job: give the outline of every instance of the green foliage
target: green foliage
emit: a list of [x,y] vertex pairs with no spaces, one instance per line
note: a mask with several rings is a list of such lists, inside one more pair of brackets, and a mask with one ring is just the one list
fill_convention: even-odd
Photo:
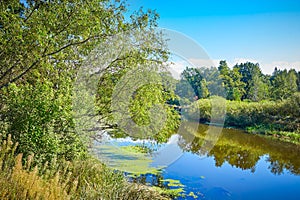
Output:
[[3,90],[1,103],[6,106],[2,110],[2,120],[7,124],[6,132],[12,134],[12,140],[19,143],[18,152],[23,151],[25,156],[35,153],[37,161],[42,162],[53,159],[55,157],[62,157],[68,160],[74,159],[84,155],[86,151],[86,147],[82,142],[80,137],[72,131],[73,123],[69,96],[58,90],[53,89],[53,85],[51,82],[43,81],[37,81],[34,85],[26,84],[22,86],[17,86],[13,84]]
[[207,83],[207,88],[209,92],[209,96],[215,96],[226,97],[225,91],[223,87],[222,86],[222,79],[220,75],[220,73],[216,67],[212,67],[208,68],[204,67],[200,67],[199,70],[201,74],[204,78]]
[[[171,94],[167,91],[164,91],[163,85],[146,85],[138,89],[135,93],[133,98],[131,98],[129,109],[131,119],[139,126],[141,127],[140,132],[136,131],[135,134],[141,139],[154,139],[158,142],[166,142],[171,135],[177,129],[179,122],[179,114],[171,107],[166,104],[168,100],[173,98]],[[111,95],[111,91],[107,90],[105,92],[97,94],[102,94],[97,101],[100,106],[104,105],[106,101],[107,102],[111,101],[110,96],[104,95],[105,94]],[[104,116],[109,116],[110,109],[102,108],[100,107],[100,113]],[[155,113],[155,120],[151,119],[150,114]],[[111,120],[106,122],[111,124],[115,121],[112,117]],[[153,109],[153,107],[158,105],[162,105],[159,108]],[[146,132],[150,130],[146,127],[150,125],[151,132]],[[99,90],[103,90],[104,87],[101,86]],[[160,125],[163,121],[163,126]],[[121,129],[120,132],[125,131]],[[145,127],[143,130],[143,125]],[[127,134],[126,132],[123,133]]]
[[291,96],[296,92],[297,92],[298,87],[297,86],[297,74],[295,70],[288,70],[290,71],[284,70],[282,71],[275,69],[271,78],[272,87],[272,91],[271,89],[273,99],[280,99],[282,100],[287,98]]
[[[121,1],[94,0],[88,1],[75,0],[71,3],[67,1],[14,1],[1,1],[0,6],[0,91],[1,99],[0,103],[1,117],[0,127],[3,134],[11,133],[13,141],[19,142],[18,152],[22,152],[27,156],[34,152],[37,162],[44,162],[56,157],[72,160],[85,155],[89,139],[89,132],[77,129],[77,124],[83,120],[74,119],[72,115],[77,108],[72,107],[72,95],[74,81],[77,77],[84,59],[90,54],[92,50],[112,37],[127,31],[134,35],[133,30],[141,33],[140,38],[135,35],[135,42],[139,41],[140,45],[135,45],[136,48],[116,58],[115,62],[108,63],[108,67],[104,71],[103,80],[100,80],[99,94],[102,100],[99,112],[109,125],[115,125],[110,119],[110,102],[108,103],[112,89],[116,82],[131,66],[135,66],[139,63],[145,64],[149,60],[159,63],[165,62],[168,54],[159,35],[154,32],[158,15],[150,10],[146,12],[142,10],[133,13],[130,18],[125,20],[126,6],[125,2]],[[169,119],[168,125],[174,129],[176,121],[170,121],[176,117]],[[142,38],[149,38],[148,42],[140,42]],[[166,101],[165,97],[158,102]],[[144,111],[139,115],[143,115],[148,111]],[[155,104],[159,101],[151,101]],[[176,113],[171,113],[178,117]]]
[[[282,101],[266,101],[256,102],[234,101],[226,101],[226,114],[225,125],[237,127],[249,130],[251,132],[255,132],[260,133],[286,136],[291,135],[290,139],[295,140],[297,143],[298,138],[291,134],[283,134],[285,133],[292,132],[299,135],[300,131],[299,121],[300,117],[299,115],[300,111],[300,94],[296,92],[293,96],[286,100]],[[192,120],[196,120],[200,119],[200,121],[205,122],[210,122],[211,118],[212,100],[214,99],[201,99],[191,105],[188,109]],[[196,112],[196,109],[200,109],[200,116],[195,116]]]
[[132,23],[125,23],[123,15],[125,11],[125,7],[123,2],[110,2],[106,0],[100,0],[84,1],[76,0],[71,3],[67,1],[26,1],[26,4],[16,0],[11,1],[1,1],[0,6],[0,17],[1,21],[0,34],[0,65],[2,66],[0,70],[0,88],[4,87],[13,82],[20,82],[28,79],[33,69],[43,70],[43,63],[47,62],[60,67],[68,67],[70,70],[75,68],[82,60],[83,56],[88,54],[93,47],[110,36],[133,27],[145,26],[149,22],[144,16],[132,15]]
[[239,72],[237,68],[235,68],[232,70],[228,67],[226,61],[220,61],[220,65],[218,68],[218,69],[220,73],[220,77],[222,81],[222,85],[223,85],[227,93],[227,99],[232,100],[241,100],[242,96],[246,93],[245,92],[244,86],[245,88],[245,83],[241,81],[242,76]]
[[194,91],[194,95],[197,97],[195,98],[204,98],[208,97],[209,93],[207,88],[207,84],[205,80],[198,69],[186,67],[186,68],[181,74],[181,78],[186,81],[190,84],[190,87],[192,87]]
[[[186,108],[186,112],[188,112],[189,119],[187,120],[196,120],[204,123],[212,121],[212,117],[214,117],[214,121],[216,122],[218,121],[222,122],[223,120],[224,112],[223,114],[225,107],[224,109],[225,101],[226,101],[223,97],[215,96],[211,96],[210,98],[206,99],[202,99],[195,102]],[[213,114],[215,116],[212,116],[212,108],[214,109]],[[200,110],[200,113],[197,111]],[[198,113],[200,114],[198,117]]]
[[[180,102],[181,100],[182,104],[188,104],[193,101],[195,100],[195,94],[193,89],[188,81],[184,80],[181,79],[176,85],[176,89],[175,92],[177,96],[180,97]],[[179,97],[178,99],[174,104],[179,105],[180,105],[179,100]]]
[[50,177],[47,181],[40,177],[38,172],[38,168],[32,166],[32,162],[33,156],[28,156],[26,167],[22,163],[22,154],[15,156],[15,151],[18,145],[17,142],[15,145],[11,140],[10,134],[5,141],[1,139],[0,150],[0,184],[0,193],[1,199],[70,199],[70,195],[68,195],[66,190],[62,183],[61,186],[58,181],[58,176],[54,176]]
[[259,101],[268,98],[267,93],[268,95],[268,90],[266,80],[265,80],[258,63],[254,64],[254,63],[247,62],[245,63],[241,63],[240,65],[236,65],[234,66],[234,70],[236,69],[240,74],[241,75],[241,79],[240,80],[245,84],[244,88],[245,92],[243,96],[242,95],[242,99],[248,99],[252,101]]
[[286,102],[285,100],[285,114],[288,116],[293,116],[295,118],[300,118],[300,92],[296,92],[298,93],[295,93],[290,97],[289,98]]
[[[0,154],[0,197],[4,199],[69,199],[142,199],[163,198],[153,191],[138,185],[128,185],[121,174],[117,174],[108,169],[96,160],[86,157],[88,136],[75,129],[76,121],[73,117],[72,96],[73,84],[77,77],[78,70],[83,61],[95,47],[110,38],[126,31],[138,30],[140,37],[130,32],[135,47],[108,64],[99,81],[96,101],[98,114],[102,117],[100,122],[118,129],[118,125],[113,117],[110,105],[114,88],[120,79],[129,71],[140,65],[152,67],[161,72],[168,58],[168,50],[166,49],[159,33],[155,33],[157,14],[151,11],[144,12],[140,10],[134,13],[127,19],[125,1],[93,0],[87,1],[75,0],[71,2],[58,0],[48,1],[25,1],[13,0],[0,2],[0,127],[1,137],[8,140],[1,145]],[[259,101],[267,98],[271,87],[272,98],[282,100],[291,97],[299,85],[299,72],[293,71],[275,72],[272,77],[263,76],[257,64],[248,63],[237,65],[232,71],[223,60],[218,70],[212,69],[211,72],[188,68],[184,72],[176,90],[183,94],[183,102],[190,102],[195,99],[193,93],[199,98],[205,98],[218,93],[220,87],[214,83],[214,79],[222,82],[230,100],[248,99],[252,101]],[[149,84],[139,88],[132,96],[128,110],[133,121],[140,126],[149,126],[156,134],[152,137],[160,142],[165,142],[178,126],[179,114],[170,106],[165,104],[177,100],[174,93],[160,81],[154,84]],[[234,125],[239,127],[268,125],[272,131],[280,131],[286,135],[290,131],[299,131],[299,93],[291,98],[280,102],[249,103],[243,102],[227,102],[228,106],[227,125]],[[187,111],[192,113],[199,107],[202,113],[194,118],[206,121],[211,120],[212,99],[196,101]],[[151,120],[151,111],[158,116],[160,120]],[[164,127],[159,129],[163,116],[166,116]],[[193,90],[191,93],[184,93],[189,84]],[[43,169],[31,166],[31,162],[38,163]],[[26,167],[22,163],[22,155],[14,156],[22,152]],[[145,129],[140,129],[140,135],[144,134]],[[151,110],[157,104],[162,106]],[[19,146],[12,146],[12,141]],[[79,160],[83,157],[87,160]],[[208,78],[202,74],[206,73]],[[217,75],[217,70],[221,75]]]
[[[206,122],[210,121],[211,117],[211,113],[212,103],[210,99],[201,99],[194,103],[188,108],[188,112],[191,113],[187,116],[190,116],[192,120],[196,120],[200,119],[200,121],[205,122]],[[197,109],[201,110],[200,111],[200,116],[194,115],[197,113]]]
[[[125,131],[124,127],[134,128],[134,137],[149,139],[154,139],[159,142],[165,142],[176,129],[179,123],[179,114],[170,106],[167,103],[175,99],[175,95],[173,91],[171,91],[173,86],[173,79],[167,74],[158,73],[155,75],[150,73],[151,67],[154,65],[163,69],[163,65],[157,61],[147,61],[141,53],[135,57],[122,61],[124,68],[118,67],[121,65],[110,66],[113,73],[108,72],[102,74],[98,87],[96,97],[97,111],[101,116],[104,123],[114,129],[118,129],[125,134],[130,134],[127,129]],[[143,84],[136,88],[134,88],[142,82],[148,74],[147,80],[150,81]],[[118,105],[114,112],[111,106],[112,102]],[[160,55],[160,59],[164,59],[163,56],[166,52],[159,52],[156,54]],[[129,125],[127,124],[129,118],[135,124]],[[120,81],[124,81],[121,86],[120,85]],[[127,111],[129,115],[124,115]],[[120,111],[121,116],[117,115]]]
[[[106,168],[96,160],[86,158],[88,138],[75,128],[77,120],[73,118],[72,95],[74,81],[84,60],[94,48],[116,35],[128,31],[132,34],[135,48],[112,61],[104,71],[104,75],[99,84],[98,99],[99,113],[106,123],[112,126],[116,125],[111,117],[110,102],[113,88],[124,74],[139,64],[157,63],[156,70],[161,71],[160,64],[165,63],[169,57],[159,33],[154,32],[158,15],[154,12],[140,10],[127,17],[125,2],[121,1],[95,0],[87,1],[75,0],[71,2],[67,1],[0,1],[0,88],[1,132],[4,138],[9,138],[8,133],[12,134],[12,141],[20,143],[15,153],[24,153],[24,162],[27,156],[35,155],[34,162],[41,166],[48,161],[50,168],[46,164],[40,172],[36,167],[32,173],[30,167],[26,171],[21,163],[22,155],[18,156],[13,169],[1,173],[1,183],[9,182],[0,195],[12,199],[16,197],[30,199],[46,199],[48,194],[49,199],[151,199],[158,193],[136,185],[129,185],[122,176]],[[155,104],[164,104],[175,96],[167,88],[163,88],[161,82],[154,86],[146,86],[138,89],[129,109],[136,124],[149,124],[149,111]],[[165,141],[177,127],[179,116],[170,106],[164,106],[167,117],[167,122],[163,130],[154,130],[163,132],[154,137],[159,141]],[[59,159],[59,165],[49,161]],[[138,31],[141,35],[136,37],[134,30]],[[29,185],[35,188],[31,192]],[[84,156],[86,160],[78,160]],[[73,161],[68,163],[61,160]],[[160,109],[156,113],[162,114]],[[12,187],[11,193],[7,190]],[[158,199],[163,198],[157,194]]]
[[[177,90],[179,94],[181,94],[182,99],[188,99],[187,96],[191,97],[188,101],[192,102],[193,98],[192,90],[188,90],[188,83],[193,89],[196,94],[206,94],[198,97],[203,98],[214,95],[224,96],[229,100],[239,101],[241,100],[257,102],[265,100],[283,100],[288,98],[299,90],[300,77],[298,72],[295,69],[278,71],[276,67],[272,76],[263,74],[258,63],[255,64],[250,62],[236,64],[233,68],[229,68],[225,60],[221,60],[218,68],[210,67],[212,68],[191,68],[187,67],[185,71],[182,72],[180,81]],[[225,90],[226,95],[223,94]]]
[[[158,142],[166,142],[169,138],[176,130],[178,126],[179,122],[179,115],[173,108],[168,106],[166,103],[170,98],[172,98],[169,92],[162,92],[164,88],[160,85],[149,85],[141,88],[137,91],[133,99],[132,98],[132,103],[130,109],[132,118],[137,124],[142,125],[149,125],[150,123],[154,134],[150,139],[154,139]],[[150,120],[150,111],[155,112],[158,117],[156,117],[156,120]],[[156,105],[163,105],[155,110],[150,108]],[[160,124],[164,120],[164,124],[162,129],[157,129],[161,127]],[[141,135],[146,134],[142,131]],[[157,118],[160,116],[160,119]]]

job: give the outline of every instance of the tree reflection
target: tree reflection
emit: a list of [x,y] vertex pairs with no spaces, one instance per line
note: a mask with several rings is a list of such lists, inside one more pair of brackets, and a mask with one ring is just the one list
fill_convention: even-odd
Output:
[[[207,142],[205,138],[209,126],[199,124],[199,128],[197,132],[193,133],[188,129],[189,123],[186,123],[186,133],[180,137],[178,144],[184,151],[191,152],[200,156],[205,156],[214,157],[215,162],[215,166],[220,167],[226,162],[235,167],[245,170],[250,170],[254,173],[256,165],[262,156],[267,156],[266,162],[270,163],[268,169],[274,174],[280,175],[286,170],[293,174],[300,175],[300,161],[299,157],[300,153],[300,146],[294,144],[283,142],[266,137],[251,134],[247,134],[242,131],[234,129],[223,129],[220,137],[218,141],[211,150],[206,150],[202,148],[203,143]],[[194,135],[195,137],[192,141],[189,135]],[[186,140],[187,137],[190,140]]]

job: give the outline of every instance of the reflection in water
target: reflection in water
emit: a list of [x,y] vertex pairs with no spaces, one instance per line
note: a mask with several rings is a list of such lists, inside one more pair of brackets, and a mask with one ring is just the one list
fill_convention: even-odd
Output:
[[[109,165],[120,171],[124,171],[130,181],[142,183],[168,189],[174,189],[178,191],[184,190],[184,197],[178,199],[285,199],[298,199],[300,180],[300,146],[293,144],[280,141],[267,137],[257,135],[247,134],[240,130],[215,127],[209,129],[208,125],[199,124],[197,133],[190,128],[190,123],[185,123],[180,135],[174,135],[170,141],[169,145],[173,145],[170,151],[163,151],[167,144],[154,145],[153,152],[149,154],[133,151],[137,149],[131,146],[144,145],[151,147],[150,142],[144,141],[138,142],[125,139],[109,139],[111,143],[106,143],[102,144],[96,143],[94,150],[101,160],[105,161]],[[162,160],[174,154],[174,149],[182,151],[182,156],[177,160],[167,166],[162,166],[158,167]],[[216,144],[214,136],[210,137],[209,130],[217,129],[222,132]],[[203,148],[210,147],[210,143],[215,145],[211,148]],[[195,123],[191,126],[195,127]]]
[[[196,136],[193,141],[187,142],[185,134],[180,139],[178,144],[184,151],[191,152],[200,156],[207,156],[214,157],[216,167],[222,166],[226,162],[233,166],[244,170],[249,169],[253,172],[255,171],[255,167],[261,156],[268,155],[266,162],[268,162],[270,171],[275,174],[281,174],[285,169],[296,175],[300,174],[300,146],[293,144],[280,141],[267,137],[250,134],[245,134],[243,131],[235,129],[223,129],[218,141],[212,149],[209,152],[202,148],[202,145],[209,126],[207,125],[199,124],[199,128],[197,133],[190,133]],[[186,125],[188,134],[189,122]]]

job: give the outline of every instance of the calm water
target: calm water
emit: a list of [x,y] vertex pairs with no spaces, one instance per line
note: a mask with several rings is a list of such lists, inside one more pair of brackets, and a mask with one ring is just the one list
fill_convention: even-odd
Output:
[[[136,178],[130,178],[131,181],[137,181],[152,185],[164,186],[175,189],[182,188],[187,196],[178,199],[295,199],[300,199],[300,146],[275,140],[270,138],[254,135],[247,134],[239,130],[233,129],[223,129],[219,138],[212,148],[203,148],[206,138],[207,131],[209,127],[206,125],[199,125],[198,132],[182,135],[174,135],[167,144],[157,145],[154,142],[138,140],[134,141],[129,138],[115,139],[108,138],[101,143],[95,142],[95,152],[101,160],[118,170],[125,171],[127,175],[137,174]],[[127,146],[137,146],[141,145],[150,147],[154,152],[146,154],[136,152]],[[177,180],[184,186],[168,184],[168,179]],[[186,132],[188,132],[188,123]]]

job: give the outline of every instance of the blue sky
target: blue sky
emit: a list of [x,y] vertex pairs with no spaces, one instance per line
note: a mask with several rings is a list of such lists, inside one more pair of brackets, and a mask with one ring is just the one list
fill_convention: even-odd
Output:
[[174,0],[127,0],[130,5],[130,9],[134,10],[142,6],[145,9],[154,9],[160,14],[159,27],[173,29],[189,36],[205,49],[208,54],[216,63],[221,59],[227,60],[230,65],[247,60],[260,63],[262,70],[266,73],[271,73],[275,66],[283,68],[294,68],[300,70],[300,0],[250,0],[225,0],[221,1],[213,0],[188,0],[184,1]]

